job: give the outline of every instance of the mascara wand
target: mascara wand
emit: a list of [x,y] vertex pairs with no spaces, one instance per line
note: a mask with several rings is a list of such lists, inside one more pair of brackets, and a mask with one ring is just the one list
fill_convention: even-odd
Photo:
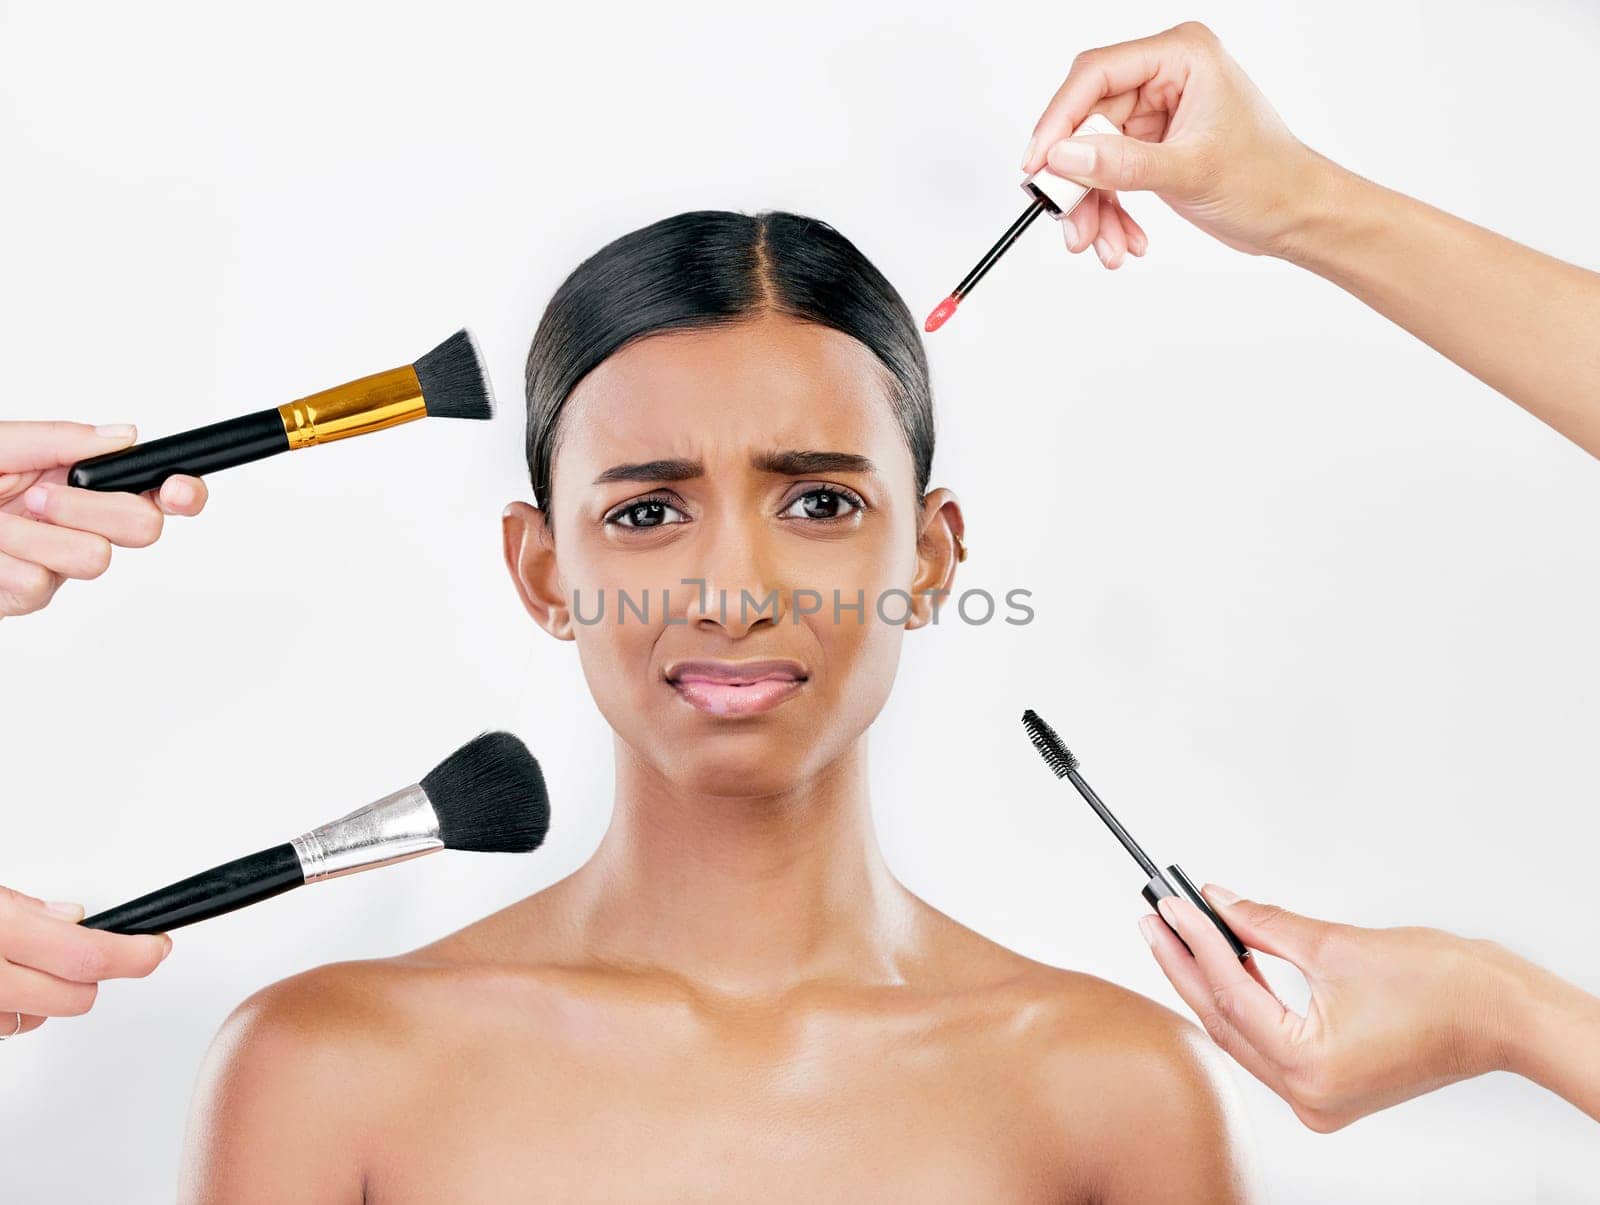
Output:
[[1195,885],[1177,864],[1169,865],[1165,871],[1160,870],[1110,811],[1080,774],[1078,760],[1051,727],[1030,708],[1023,713],[1022,720],[1031,742],[1057,776],[1068,779],[1139,865],[1149,879],[1141,893],[1159,916],[1158,900],[1170,896],[1183,896],[1209,918],[1227,940],[1235,955],[1242,960],[1250,957],[1250,951],[1212,908]]

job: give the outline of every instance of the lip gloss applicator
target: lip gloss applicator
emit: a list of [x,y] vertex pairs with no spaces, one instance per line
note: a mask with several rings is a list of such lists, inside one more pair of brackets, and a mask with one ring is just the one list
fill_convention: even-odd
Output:
[[1195,885],[1177,864],[1169,865],[1164,871],[1159,869],[1100,799],[1078,771],[1078,760],[1050,726],[1029,708],[1023,713],[1022,720],[1031,742],[1057,776],[1068,779],[1148,876],[1148,882],[1142,889],[1143,896],[1176,936],[1176,931],[1161,913],[1158,904],[1160,899],[1170,896],[1182,896],[1194,904],[1216,927],[1227,940],[1235,955],[1242,960],[1249,959],[1251,952],[1212,908]]
[[[939,329],[955,312],[959,304],[1041,213],[1048,213],[1059,221],[1065,218],[1091,190],[1083,185],[1053,174],[1042,167],[1022,180],[1021,187],[1030,199],[1028,206],[953,290],[929,315],[925,322],[925,331],[931,333]],[[1102,114],[1091,114],[1075,130],[1073,136],[1087,135],[1121,134],[1120,130]]]

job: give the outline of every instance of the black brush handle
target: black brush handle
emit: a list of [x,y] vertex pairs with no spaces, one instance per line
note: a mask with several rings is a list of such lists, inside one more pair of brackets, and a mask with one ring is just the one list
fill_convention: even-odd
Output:
[[159,933],[200,921],[267,899],[304,883],[303,870],[292,844],[286,843],[215,867],[88,918],[81,922],[86,927],[126,934]]
[[68,485],[95,490],[138,492],[159,487],[168,476],[179,474],[199,476],[289,450],[289,441],[280,412],[273,408],[131,446],[126,449],[81,460],[74,464],[68,473]]

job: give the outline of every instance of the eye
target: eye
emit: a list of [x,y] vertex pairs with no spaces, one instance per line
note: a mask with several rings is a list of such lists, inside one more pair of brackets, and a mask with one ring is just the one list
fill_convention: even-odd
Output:
[[[605,524],[631,528],[647,528],[687,521],[687,517],[666,499],[661,497],[648,497],[626,503],[610,512],[604,519]],[[679,515],[678,519],[669,519],[665,517],[669,513]]]
[[839,520],[865,508],[865,502],[858,494],[840,487],[828,486],[810,489],[797,497],[784,514],[790,516],[798,506],[802,512],[794,517],[824,522]]

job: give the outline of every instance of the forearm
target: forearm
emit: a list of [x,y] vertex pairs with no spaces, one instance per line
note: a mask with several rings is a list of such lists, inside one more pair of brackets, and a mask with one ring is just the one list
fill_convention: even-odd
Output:
[[1506,1068],[1552,1091],[1600,1122],[1600,999],[1544,969],[1514,955],[1502,958],[1501,974],[1508,1005],[1505,1012],[1509,1029],[1505,1036]]
[[1351,173],[1313,152],[1312,189],[1294,229],[1285,236],[1278,255],[1334,282],[1596,456],[1600,458],[1600,274],[1558,260]]

